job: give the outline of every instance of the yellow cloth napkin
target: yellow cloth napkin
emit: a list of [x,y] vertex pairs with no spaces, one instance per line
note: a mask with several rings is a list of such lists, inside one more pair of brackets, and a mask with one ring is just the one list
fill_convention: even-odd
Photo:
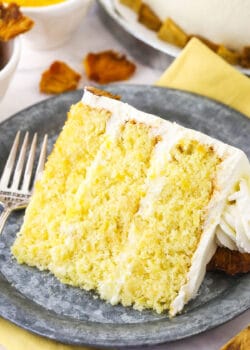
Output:
[[[215,54],[197,39],[192,39],[179,56],[160,78],[156,84],[160,86],[176,88],[189,91],[210,97],[231,106],[250,117],[250,79],[240,73]],[[0,319],[0,344],[4,345],[8,350],[82,350],[87,348],[81,347],[75,347],[59,344],[34,335],[13,325],[6,321]]]
[[185,90],[207,96],[221,102],[234,108],[246,115],[250,118],[250,79],[242,74],[226,62],[197,39],[193,38],[188,44],[179,56],[166,71],[156,83],[159,86],[175,88]]
[[85,347],[81,347],[69,346],[54,342],[47,339],[30,333],[0,318],[0,349],[2,344],[7,350],[87,350],[91,350]]

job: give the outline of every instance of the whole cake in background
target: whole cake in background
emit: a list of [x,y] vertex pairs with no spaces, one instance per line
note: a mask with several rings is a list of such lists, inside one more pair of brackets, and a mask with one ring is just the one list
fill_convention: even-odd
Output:
[[18,262],[50,271],[62,282],[88,290],[95,290],[101,298],[113,304],[131,305],[138,310],[150,308],[159,313],[168,310],[171,317],[180,312],[188,301],[195,297],[204,277],[207,264],[215,252],[217,244],[244,252],[250,252],[250,163],[242,151],[195,131],[142,112],[118,100],[100,94],[92,89],[85,89],[83,100],[72,106],[65,125],[47,162],[42,179],[37,183],[30,203],[26,211],[23,225],[11,250]]
[[172,44],[182,47],[193,37],[197,37],[209,46],[210,48],[232,64],[239,64],[246,68],[250,68],[250,23],[249,19],[250,9],[250,2],[247,0],[188,0],[116,0],[117,5],[120,3],[129,7],[138,14],[138,21],[146,25],[148,28],[158,32],[158,37],[163,40]]

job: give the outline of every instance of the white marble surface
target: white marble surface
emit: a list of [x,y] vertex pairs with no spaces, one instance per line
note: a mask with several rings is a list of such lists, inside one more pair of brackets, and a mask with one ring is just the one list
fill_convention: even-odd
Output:
[[[83,86],[89,83],[83,71],[82,59],[89,51],[99,51],[107,49],[112,49],[127,53],[119,42],[117,42],[102,24],[97,15],[95,6],[92,6],[88,15],[77,32],[72,40],[61,48],[51,51],[33,51],[23,42],[21,59],[18,68],[4,99],[0,104],[0,121],[2,121],[18,111],[47,97],[39,92],[39,80],[42,72],[55,60],[62,60],[67,62],[83,76],[79,86]],[[221,326],[214,329],[193,337],[158,347],[151,348],[150,350],[156,349],[177,350],[192,350],[196,349],[203,350],[213,350],[218,349],[233,336],[250,323],[250,310],[239,317]],[[141,65],[137,61],[137,71],[133,78],[128,83],[151,84],[163,73]]]

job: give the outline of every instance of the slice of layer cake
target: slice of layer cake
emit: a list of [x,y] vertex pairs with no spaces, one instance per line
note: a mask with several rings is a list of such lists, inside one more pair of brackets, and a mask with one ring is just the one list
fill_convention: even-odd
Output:
[[245,252],[250,252],[249,204],[250,200],[250,166],[246,155],[241,151],[200,133],[137,110],[131,106],[105,96],[99,96],[85,89],[83,100],[71,107],[66,123],[47,162],[43,177],[37,184],[31,201],[26,211],[23,225],[11,250],[18,262],[49,270],[62,282],[88,290],[96,290],[100,297],[114,304],[121,302],[124,306],[132,305],[139,310],[151,308],[160,313],[167,309],[172,317],[182,310],[185,303],[195,296],[204,277],[206,266],[216,249],[216,243]]

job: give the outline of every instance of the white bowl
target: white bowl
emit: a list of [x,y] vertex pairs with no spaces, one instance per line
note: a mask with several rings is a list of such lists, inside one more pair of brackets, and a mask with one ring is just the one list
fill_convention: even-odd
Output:
[[0,42],[0,55],[1,59],[0,66],[0,101],[1,101],[5,94],[16,69],[20,57],[21,47],[20,38],[15,38],[15,39],[5,43],[4,42]]
[[88,9],[89,5],[92,0],[65,0],[65,1],[54,5],[34,7],[22,7],[21,9],[23,13],[33,19],[35,23],[34,27],[29,32],[25,34],[23,38],[29,46],[35,49],[46,50],[61,46],[63,44],[68,40],[80,24]]

